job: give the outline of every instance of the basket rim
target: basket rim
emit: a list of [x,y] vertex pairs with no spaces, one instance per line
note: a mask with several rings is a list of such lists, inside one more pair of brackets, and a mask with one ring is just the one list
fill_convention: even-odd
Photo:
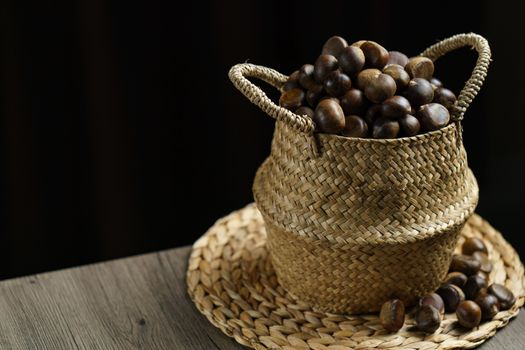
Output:
[[437,137],[445,133],[451,132],[453,128],[457,129],[458,122],[451,122],[450,124],[438,130],[426,132],[422,134],[419,134],[414,136],[389,139],[361,138],[357,137],[349,137],[335,134],[323,133],[316,133],[319,140],[325,142],[329,142],[333,140],[340,140],[346,142],[352,141],[351,142],[367,144],[386,145],[396,145],[410,143],[423,143],[435,137]]

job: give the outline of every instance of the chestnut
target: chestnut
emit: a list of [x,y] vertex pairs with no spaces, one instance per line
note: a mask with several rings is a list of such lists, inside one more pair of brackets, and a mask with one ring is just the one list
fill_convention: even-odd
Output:
[[434,65],[432,60],[426,57],[420,56],[416,56],[418,57],[413,57],[409,59],[408,63],[404,67],[407,72],[411,78],[418,78],[431,79],[433,75],[434,71]]
[[460,303],[465,300],[465,296],[463,291],[457,286],[452,284],[445,284],[440,286],[436,292],[436,293],[440,295],[445,305],[445,312],[454,312]]
[[454,93],[448,89],[444,88],[437,88],[434,92],[434,97],[433,102],[441,104],[446,108],[449,109],[454,105],[456,101],[456,97]]
[[327,40],[323,46],[322,50],[322,54],[326,54],[331,55],[337,58],[339,58],[339,56],[343,49],[347,47],[348,45],[345,39],[339,36],[332,36]]
[[484,277],[477,275],[469,276],[465,284],[462,289],[463,289],[466,299],[473,300],[482,292],[486,290],[487,286],[487,281]]
[[420,123],[418,119],[412,115],[408,114],[406,114],[398,118],[398,122],[400,126],[400,135],[408,137],[417,135],[419,133],[420,129]]
[[301,88],[299,81],[299,77],[300,73],[299,70],[296,70],[289,76],[285,84],[283,85],[282,90],[285,91],[292,90],[290,89],[297,88]]
[[368,85],[369,85],[370,81],[378,77],[381,73],[381,71],[377,69],[374,69],[370,68],[372,69],[365,69],[360,72],[357,77],[357,87],[362,90]]
[[383,73],[389,75],[393,78],[396,83],[397,91],[402,91],[408,84],[410,80],[410,76],[408,74],[403,68],[403,67],[397,64],[389,64],[383,69]]
[[408,57],[404,54],[398,51],[389,51],[389,58],[387,62],[387,66],[389,64],[395,64],[401,66],[403,69],[408,62]]
[[488,253],[487,248],[484,242],[479,238],[475,237],[471,237],[466,239],[462,245],[462,254],[467,255],[471,255],[475,252],[479,252]]
[[314,115],[314,111],[310,108],[306,106],[302,106],[297,109],[296,109],[294,113],[298,115],[305,115],[309,117],[311,119],[313,119]]
[[320,101],[315,109],[313,121],[315,122],[317,131],[327,133],[331,133],[335,134],[339,133],[344,129],[345,125],[345,118],[344,113],[341,107],[336,99],[328,98]]
[[342,132],[342,136],[363,138],[367,136],[368,132],[368,126],[364,119],[356,115],[351,115],[346,117],[345,118],[345,126]]
[[396,332],[401,329],[404,323],[405,319],[405,309],[404,305],[402,301],[397,299],[393,299],[386,302],[382,305],[379,318],[382,325],[387,331],[392,332]]
[[441,316],[438,310],[433,306],[428,304],[422,306],[418,308],[416,312],[415,317],[416,328],[421,331],[428,333],[433,333],[440,327],[441,321]]
[[347,115],[364,115],[365,112],[368,105],[368,101],[361,90],[352,88],[346,92],[341,98],[341,105],[346,116]]
[[428,81],[424,79],[420,78],[415,78],[410,80],[403,93],[403,96],[407,98],[413,106],[417,107],[418,106],[432,102],[434,97],[434,93],[432,87]]
[[325,95],[325,91],[323,85],[315,84],[313,84],[307,91],[306,96],[306,100],[311,107],[315,108],[319,100]]
[[365,96],[371,101],[375,103],[380,103],[391,97],[395,95],[396,90],[396,86],[395,82],[393,78],[386,74],[380,73],[376,78],[372,78],[365,87],[364,90]]
[[481,310],[479,306],[474,301],[466,300],[461,302],[458,306],[456,310],[456,314],[459,324],[464,327],[470,329],[478,326],[481,320]]
[[488,274],[492,271],[493,267],[492,263],[487,254],[481,251],[475,251],[471,256],[475,259],[479,261],[480,261],[481,266],[480,267],[480,271],[486,274]]
[[399,124],[397,121],[382,117],[376,120],[373,125],[372,136],[377,139],[382,139],[395,138],[398,136],[400,128]]
[[419,120],[423,129],[426,131],[432,131],[437,130],[444,127],[449,123],[450,119],[450,115],[447,109],[443,105],[435,103],[430,103],[424,105],[420,107],[417,113],[417,117]]
[[430,84],[434,87],[434,89],[443,87],[443,85],[441,81],[437,78],[435,77],[433,77],[429,79]]
[[419,299],[418,306],[421,307],[425,305],[430,305],[437,309],[442,315],[445,311],[445,307],[444,302],[440,295],[436,293],[431,293],[427,295],[426,295]]
[[474,275],[480,270],[481,264],[480,262],[470,256],[457,254],[454,254],[450,266],[450,272],[458,271],[463,273],[468,276]]
[[380,104],[376,104],[369,107],[364,116],[365,121],[371,126],[373,125],[375,121],[382,117],[382,107]]
[[499,311],[499,301],[494,295],[483,292],[478,295],[475,300],[476,304],[480,307],[481,311],[481,320],[487,320],[492,319]]
[[468,278],[464,273],[460,272],[451,272],[444,278],[446,279],[442,282],[448,284],[453,284],[461,288],[464,286]]
[[495,283],[490,285],[487,292],[493,295],[498,299],[500,306],[500,310],[505,310],[509,309],[515,304],[516,298],[512,292],[506,287],[500,284]]
[[324,81],[324,88],[327,93],[332,96],[337,97],[342,95],[351,88],[352,84],[351,79],[346,74],[342,73],[338,70],[330,72]]
[[397,118],[407,114],[411,112],[411,106],[409,101],[405,98],[401,96],[394,96],[385,100],[382,104],[382,116],[390,118]]
[[310,64],[306,64],[301,67],[299,71],[299,75],[298,79],[300,84],[303,88],[309,90],[314,84],[315,86],[315,82],[313,74],[314,70],[314,66]]
[[314,65],[314,69],[313,73],[315,81],[320,84],[322,84],[326,78],[330,73],[338,68],[338,60],[334,56],[326,54],[321,54],[317,59]]
[[296,88],[283,92],[279,100],[279,105],[289,110],[293,111],[300,107],[303,103],[305,98],[305,94],[303,90],[298,88]]
[[365,62],[365,57],[363,51],[359,47],[351,46],[346,46],[341,52],[339,56],[339,65],[342,70],[347,74],[351,76],[354,76],[361,71],[364,66]]
[[377,43],[372,41],[367,41],[360,45],[360,49],[363,51],[365,58],[365,66],[368,68],[374,68],[381,69],[387,64],[389,57],[389,53],[384,47]]

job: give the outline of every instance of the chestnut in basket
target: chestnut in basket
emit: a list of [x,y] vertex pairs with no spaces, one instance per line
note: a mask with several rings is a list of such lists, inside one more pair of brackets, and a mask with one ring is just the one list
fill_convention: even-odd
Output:
[[[456,100],[455,94],[446,88],[440,80],[434,76],[434,63],[428,57],[416,56],[409,59],[404,53],[395,50],[389,51],[377,42],[366,40],[359,40],[350,45],[345,39],[339,36],[333,36],[326,41],[314,64],[305,64],[291,74],[282,87],[281,106],[309,118],[314,110],[313,119],[317,126],[316,131],[351,137],[391,138],[409,137],[443,128],[450,123]],[[348,119],[348,128],[342,121]],[[335,104],[342,108],[342,114]],[[333,102],[322,102],[328,99]]]

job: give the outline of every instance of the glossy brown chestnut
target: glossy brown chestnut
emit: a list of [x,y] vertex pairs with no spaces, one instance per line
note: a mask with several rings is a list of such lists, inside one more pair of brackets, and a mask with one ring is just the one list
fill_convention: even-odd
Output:
[[352,88],[346,92],[341,98],[341,105],[346,116],[347,115],[364,115],[365,112],[368,106],[368,101],[365,97],[363,92],[358,89]]
[[461,302],[458,306],[456,310],[456,315],[459,323],[462,326],[470,329],[478,326],[481,320],[481,310],[479,306],[473,301],[469,300],[466,300]]
[[387,64],[396,64],[402,66],[400,67],[405,67],[405,66],[408,62],[408,57],[404,54],[398,51],[389,51],[389,58],[387,62]]
[[445,311],[445,307],[444,302],[440,295],[436,293],[431,293],[429,294],[424,296],[419,299],[418,306],[421,307],[425,305],[430,305],[437,309],[440,313],[444,313]]
[[373,68],[369,69],[365,69],[360,72],[357,77],[357,85],[359,89],[364,90],[365,87],[369,85],[371,81],[377,78],[381,73],[381,71],[377,69],[371,69]]
[[420,122],[423,130],[428,131],[432,131],[440,129],[444,127],[449,123],[450,119],[450,115],[447,109],[443,105],[436,103],[430,103],[421,106],[418,111],[416,115]]
[[442,282],[445,284],[453,284],[461,288],[464,286],[468,278],[464,273],[460,272],[451,272],[444,278],[446,279]]
[[382,104],[382,116],[390,118],[397,118],[409,114],[411,110],[411,106],[409,101],[404,97],[397,95],[385,100]]
[[314,70],[314,66],[310,64],[305,64],[300,68],[299,73],[299,77],[298,77],[300,85],[305,89],[309,89],[314,85],[316,84],[314,78],[313,74]]
[[405,309],[404,305],[402,301],[397,299],[393,299],[386,302],[382,305],[380,312],[380,321],[382,325],[387,331],[392,332],[396,332],[401,329],[404,323],[405,319]]
[[389,75],[393,78],[396,83],[397,89],[397,91],[402,91],[408,84],[410,80],[410,76],[408,74],[403,68],[403,67],[397,64],[389,64],[383,69],[383,73]]
[[363,69],[365,62],[365,57],[363,51],[359,47],[351,46],[346,46],[341,52],[339,56],[339,65],[342,70],[347,74],[353,77]]
[[404,67],[408,74],[413,78],[423,78],[428,80],[432,78],[434,71],[434,66],[433,62],[429,58],[421,56],[417,56],[409,59],[408,63]]
[[488,274],[492,271],[493,267],[492,263],[490,259],[487,254],[481,251],[477,251],[473,253],[472,252],[472,257],[477,260],[481,263],[480,271],[486,273],[484,274]]
[[436,293],[440,295],[445,305],[445,312],[454,312],[459,304],[460,303],[465,300],[465,296],[463,291],[458,286],[451,284],[445,284],[440,286],[436,292]]
[[301,88],[299,81],[299,74],[300,76],[299,70],[295,71],[289,76],[289,77],[286,82],[283,86],[282,90],[285,91],[292,90],[290,89],[297,88]]
[[323,46],[322,50],[322,54],[326,54],[331,55],[337,58],[338,58],[343,49],[347,47],[348,45],[345,39],[339,36],[332,36],[327,40]]
[[516,298],[512,292],[506,287],[500,284],[495,283],[490,285],[487,292],[493,295],[498,299],[500,306],[500,310],[505,310],[509,309],[515,304]]
[[456,101],[456,97],[454,93],[451,91],[445,88],[437,88],[434,94],[434,98],[433,102],[435,102],[441,104],[447,108],[448,109],[449,109],[453,106]]
[[372,133],[373,131],[372,137],[378,139],[384,139],[395,138],[398,136],[400,128],[399,124],[397,121],[382,117],[378,119],[374,122]]
[[380,104],[376,104],[369,107],[364,116],[365,121],[371,126],[375,123],[374,122],[382,117],[382,107]]
[[296,88],[283,92],[279,100],[279,104],[284,108],[294,111],[298,108],[303,104],[305,98],[305,94],[303,90],[298,88]]
[[305,115],[312,119],[313,119],[314,115],[314,111],[310,108],[306,106],[302,106],[297,109],[296,109],[294,113],[298,115]]
[[328,74],[328,75],[324,81],[324,88],[327,93],[332,96],[338,97],[344,94],[351,88],[352,84],[351,80],[349,76],[337,70]]
[[389,58],[389,54],[387,50],[382,46],[375,42],[371,41],[367,41],[360,45],[360,48],[363,52],[365,56],[365,66],[368,68],[373,68],[382,69],[387,63]]
[[415,316],[415,321],[417,329],[423,332],[430,333],[434,333],[439,327],[441,323],[441,316],[439,312],[436,308],[429,304],[421,306],[417,310]]
[[429,79],[429,81],[435,88],[439,88],[443,87],[443,85],[441,81],[437,78],[435,77],[433,77]]
[[365,138],[368,133],[368,126],[364,119],[356,115],[345,116],[345,126],[342,132],[342,135],[348,137],[352,137]]
[[434,99],[434,93],[432,87],[428,81],[424,79],[420,78],[415,78],[410,80],[407,86],[403,92],[403,96],[407,98],[414,107],[429,103]]
[[381,73],[375,78],[371,79],[364,89],[365,96],[371,101],[375,103],[380,103],[391,97],[395,94],[396,90],[396,86],[395,82],[392,77],[386,74]]
[[317,59],[314,65],[314,78],[317,83],[322,84],[326,78],[330,73],[338,68],[338,61],[333,55],[321,54]]
[[492,319],[499,311],[499,302],[497,298],[493,295],[488,293],[480,293],[475,300],[476,304],[480,307],[481,311],[481,320],[487,320]]
[[339,133],[344,129],[345,125],[345,120],[344,113],[337,100],[329,98],[330,99],[324,99],[319,102],[315,110],[313,121],[315,122],[317,131],[327,133],[331,133],[335,134]]
[[418,134],[420,130],[420,123],[418,119],[412,115],[408,114],[407,114],[403,116],[402,116],[397,119],[400,126],[400,136],[408,137],[413,136]]
[[450,272],[456,271],[461,272],[468,276],[474,275],[480,270],[481,264],[480,262],[470,256],[465,255],[455,254],[452,258],[450,266]]
[[325,91],[323,85],[315,84],[313,84],[307,91],[306,96],[306,100],[309,105],[313,108],[315,108],[320,99],[324,96],[325,96]]
[[469,276],[465,284],[462,288],[465,294],[466,299],[473,300],[482,292],[486,290],[487,286],[487,279],[479,275],[473,275]]
[[476,237],[471,237],[466,239],[462,245],[462,254],[467,255],[471,255],[475,252],[479,252],[488,253],[487,248],[484,242],[480,239]]

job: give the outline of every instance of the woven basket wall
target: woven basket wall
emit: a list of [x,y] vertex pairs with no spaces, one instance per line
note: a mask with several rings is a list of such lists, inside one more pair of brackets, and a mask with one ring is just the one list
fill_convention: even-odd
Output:
[[320,310],[341,313],[377,312],[385,300],[394,297],[401,298],[408,304],[413,303],[417,297],[435,290],[447,272],[453,250],[457,242],[459,231],[475,209],[478,199],[477,183],[467,164],[467,157],[462,141],[460,120],[484,80],[490,59],[490,50],[485,39],[475,34],[461,34],[445,40],[421,53],[434,60],[450,51],[463,46],[472,46],[480,53],[473,74],[460,94],[452,113],[453,123],[441,130],[412,137],[389,140],[361,139],[314,133],[314,124],[308,117],[296,115],[275,105],[260,89],[245,78],[257,77],[280,89],[287,77],[268,68],[248,64],[236,65],[230,72],[230,79],[248,98],[277,120],[270,155],[257,171],[253,187],[254,198],[263,216],[268,234],[268,246],[280,284],[291,294]]

